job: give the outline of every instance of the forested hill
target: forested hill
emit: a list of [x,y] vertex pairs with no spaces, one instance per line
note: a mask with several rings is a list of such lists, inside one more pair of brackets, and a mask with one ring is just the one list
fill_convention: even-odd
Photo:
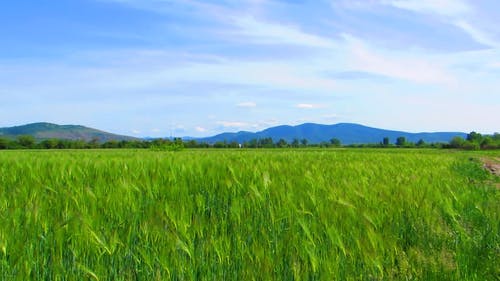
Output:
[[417,142],[420,140],[430,143],[441,142],[449,142],[452,138],[458,136],[464,138],[468,135],[462,132],[434,132],[412,133],[374,128],[352,123],[341,123],[333,125],[326,125],[310,123],[306,123],[298,126],[289,126],[285,125],[269,128],[255,133],[243,131],[235,133],[225,133],[210,137],[198,139],[198,141],[213,143],[220,141],[224,141],[231,142],[235,141],[241,143],[247,142],[253,139],[258,139],[271,138],[275,141],[283,139],[290,143],[295,139],[301,140],[306,138],[309,143],[315,143],[328,142],[334,138],[340,140],[342,144],[356,144],[379,143],[385,138],[388,138],[392,144],[398,137],[403,137],[410,142]]
[[[282,139],[290,143],[296,140],[306,140],[311,144],[317,144],[323,142],[329,142],[333,139],[338,139],[344,145],[356,144],[380,143],[384,138],[388,138],[391,143],[395,142],[397,138],[404,137],[406,141],[415,143],[421,140],[427,143],[435,143],[440,142],[447,143],[453,138],[457,136],[464,138],[468,135],[462,132],[447,132],[413,133],[398,131],[379,129],[351,123],[341,123],[333,125],[326,125],[310,123],[306,123],[298,126],[289,126],[285,125],[273,127],[257,132],[249,132],[243,131],[235,133],[224,133],[209,137],[195,139],[199,142],[213,143],[226,141],[227,142],[233,142],[244,143],[256,139],[272,138],[273,142]],[[87,127],[79,125],[60,125],[42,122],[12,127],[0,128],[0,138],[7,138],[14,139],[20,136],[27,135],[33,136],[38,141],[49,139],[82,140],[88,141],[95,140],[102,142],[113,140],[119,141],[124,140],[138,140],[129,136],[118,135]]]
[[38,123],[35,123],[19,126],[0,128],[0,137],[9,138],[16,138],[23,135],[28,135],[32,136],[37,140],[54,139],[81,140],[90,141],[94,139],[98,140],[100,142],[105,142],[111,140],[121,141],[122,140],[134,140],[137,138],[114,134],[87,127],[78,125],[60,125],[49,123],[42,122]]

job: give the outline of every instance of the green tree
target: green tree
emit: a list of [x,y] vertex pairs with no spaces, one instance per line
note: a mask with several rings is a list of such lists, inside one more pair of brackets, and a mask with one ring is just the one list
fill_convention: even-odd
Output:
[[304,138],[305,139],[303,139],[300,141],[302,145],[303,147],[304,145],[304,147],[308,145],[308,140]]
[[282,139],[280,139],[276,144],[276,146],[280,148],[284,148],[288,146],[288,144],[286,140]]
[[173,139],[174,144],[178,146],[184,147],[184,144],[182,138],[177,137]]
[[458,136],[455,136],[450,142],[450,147],[453,148],[460,148],[464,145],[465,141],[462,137]]
[[39,144],[39,146],[44,149],[53,149],[57,148],[58,140],[56,139],[48,139],[43,141]]
[[295,138],[294,138],[291,144],[292,147],[296,148],[300,146],[300,144],[299,139]]
[[489,136],[484,136],[482,140],[480,145],[481,149],[491,149],[496,148],[496,146],[493,137]]
[[415,144],[419,147],[421,147],[425,146],[426,143],[425,142],[423,139],[421,139]]
[[267,148],[272,148],[274,147],[274,143],[272,138],[270,137],[266,138],[265,138],[261,140],[260,141],[260,142],[262,146],[262,147]]
[[35,140],[33,136],[29,135],[22,135],[17,138],[17,142],[20,143],[18,144],[24,148],[33,148],[35,143]]
[[72,141],[66,140],[61,140],[61,144],[63,147],[64,148],[81,149],[82,149],[86,148],[87,144],[84,140],[76,140]]
[[87,147],[92,149],[97,148],[99,148],[100,144],[99,146],[99,138],[95,137],[87,143]]
[[58,149],[62,149],[71,148],[69,147],[70,145],[68,140],[64,140],[60,139],[61,140],[58,140],[56,147]]
[[227,142],[225,141],[218,141],[214,143],[213,147],[216,148],[227,148]]
[[466,140],[470,142],[477,143],[481,143],[482,139],[482,135],[479,133],[472,131],[467,136]]
[[389,138],[388,137],[384,137],[382,142],[383,146],[389,146],[390,142]]
[[406,145],[407,141],[406,142],[406,138],[401,136],[402,137],[398,137],[396,141],[396,145],[398,146],[402,146]]
[[197,148],[199,146],[196,140],[190,140],[184,145],[188,148]]
[[110,140],[102,144],[102,148],[119,148],[119,142],[115,140]]
[[233,141],[229,143],[229,147],[232,148],[239,148],[240,146],[240,145],[237,141]]
[[122,140],[118,142],[118,147],[121,148],[133,148],[132,143],[131,141],[123,140]]
[[337,138],[332,138],[330,141],[331,145],[336,147],[340,147],[341,145],[341,141]]
[[257,148],[258,146],[258,140],[256,139],[252,139],[244,146],[246,147],[253,148]]
[[493,137],[492,137],[495,142],[500,143],[500,133],[495,132],[493,135]]
[[8,140],[4,138],[0,138],[0,149],[7,149],[8,147],[9,140],[8,142]]
[[473,142],[465,141],[461,148],[465,149],[466,150],[479,150],[480,148],[480,144],[475,142]]

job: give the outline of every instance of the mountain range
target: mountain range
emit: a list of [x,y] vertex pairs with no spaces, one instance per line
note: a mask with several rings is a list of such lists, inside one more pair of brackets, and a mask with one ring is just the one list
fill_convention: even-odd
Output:
[[[273,127],[257,132],[242,131],[234,133],[224,133],[209,137],[201,138],[185,138],[188,139],[194,139],[200,142],[214,143],[221,141],[242,143],[254,139],[272,138],[275,142],[281,139],[291,142],[295,139],[307,139],[309,143],[329,142],[333,138],[337,138],[344,144],[379,143],[386,137],[390,138],[390,142],[394,143],[398,137],[405,137],[407,141],[416,142],[422,139],[426,142],[449,142],[454,136],[466,137],[466,133],[460,132],[435,132],[413,133],[398,131],[379,129],[351,123],[342,123],[331,125],[326,125],[310,123],[306,123],[295,126],[291,126],[285,125]],[[0,128],[0,137],[15,138],[21,135],[31,135],[38,140],[50,139],[51,138],[89,141],[93,139],[97,139],[101,142],[112,140],[137,140],[137,138],[121,135],[114,134],[83,126],[77,125],[60,125],[42,122],[12,127]]]
[[124,140],[137,140],[137,138],[114,134],[91,128],[79,125],[60,125],[43,122],[35,123],[19,126],[0,128],[0,137],[13,138],[23,135],[32,135],[37,141],[48,139],[57,139],[80,140],[90,141],[91,140],[96,139],[101,142],[105,142],[111,140],[115,140],[119,141]]
[[254,139],[261,139],[270,137],[275,141],[283,139],[290,143],[294,139],[306,139],[311,143],[329,142],[332,138],[336,138],[340,140],[342,144],[380,143],[384,137],[388,137],[393,144],[398,137],[405,137],[407,141],[413,142],[417,142],[421,139],[427,142],[449,142],[454,136],[466,137],[466,133],[460,132],[434,132],[412,133],[374,128],[352,123],[342,123],[331,125],[326,125],[310,123],[306,123],[295,126],[289,126],[285,125],[273,127],[254,133],[252,132],[242,131],[235,133],[224,133],[209,137],[197,140],[209,143],[214,143],[218,141],[236,142],[240,143]]

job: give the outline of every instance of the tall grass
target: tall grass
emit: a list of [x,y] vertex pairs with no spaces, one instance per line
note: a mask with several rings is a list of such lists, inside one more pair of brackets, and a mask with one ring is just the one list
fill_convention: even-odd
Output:
[[500,193],[491,182],[491,177],[474,161],[468,160],[476,154],[423,150],[278,150],[247,151],[243,150],[160,152],[124,150],[116,151],[6,151],[0,153],[0,280],[326,280],[497,280],[500,275]]

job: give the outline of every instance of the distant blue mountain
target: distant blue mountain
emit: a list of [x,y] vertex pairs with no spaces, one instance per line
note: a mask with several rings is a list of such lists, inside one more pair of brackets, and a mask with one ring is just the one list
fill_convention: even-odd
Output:
[[246,131],[242,131],[234,133],[223,133],[211,137],[196,139],[199,141],[210,143],[214,143],[219,141],[236,142],[241,143],[255,139],[272,138],[275,142],[281,139],[291,142],[294,138],[301,139],[306,139],[311,143],[329,142],[333,138],[337,138],[344,144],[356,144],[379,143],[387,136],[393,144],[398,137],[405,137],[407,141],[413,142],[417,142],[421,139],[427,142],[449,142],[453,137],[458,136],[465,138],[467,134],[462,132],[434,132],[412,133],[374,128],[352,123],[341,123],[333,125],[327,125],[307,123],[296,126],[289,126],[285,125],[269,128],[255,133]]

